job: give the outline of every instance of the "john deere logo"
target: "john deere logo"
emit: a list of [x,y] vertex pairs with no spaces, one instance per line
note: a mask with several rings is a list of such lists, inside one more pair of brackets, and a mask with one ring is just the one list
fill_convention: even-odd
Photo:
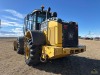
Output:
[[73,33],[69,33],[69,39],[73,39]]

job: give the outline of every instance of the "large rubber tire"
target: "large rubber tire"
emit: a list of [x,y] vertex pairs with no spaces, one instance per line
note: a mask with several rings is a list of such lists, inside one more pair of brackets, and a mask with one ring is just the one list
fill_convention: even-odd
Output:
[[[24,51],[25,55],[25,61],[27,65],[31,66],[31,65],[35,66],[39,64],[40,63],[40,59],[42,51],[41,46],[32,46],[32,41],[30,44],[30,40],[29,42],[26,42],[25,45],[25,50],[24,48],[25,52]],[[27,47],[29,51],[26,51],[26,47]],[[28,54],[28,58],[27,56]],[[27,52],[28,52],[28,53],[27,54]]]
[[17,47],[18,47],[17,41],[14,41],[13,44],[14,51],[17,51]]
[[17,53],[20,54],[24,54],[24,49],[20,47],[19,41],[18,44],[16,45],[18,45],[17,49]]
[[20,54],[24,54],[24,37],[18,37],[17,40],[17,46],[18,44],[17,49],[17,53]]

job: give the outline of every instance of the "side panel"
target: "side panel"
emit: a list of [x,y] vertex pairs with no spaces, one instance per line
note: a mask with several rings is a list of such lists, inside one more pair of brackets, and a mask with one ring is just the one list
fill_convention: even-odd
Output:
[[48,36],[47,37],[50,45],[61,46],[62,46],[62,24],[61,24],[56,21],[49,21],[48,26]]

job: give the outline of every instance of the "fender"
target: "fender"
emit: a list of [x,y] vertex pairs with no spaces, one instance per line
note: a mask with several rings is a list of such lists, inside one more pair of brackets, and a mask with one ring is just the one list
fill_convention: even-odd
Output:
[[27,31],[25,35],[26,37],[32,40],[32,44],[35,45],[45,45],[46,43],[46,38],[43,32],[41,31],[36,30],[32,31]]

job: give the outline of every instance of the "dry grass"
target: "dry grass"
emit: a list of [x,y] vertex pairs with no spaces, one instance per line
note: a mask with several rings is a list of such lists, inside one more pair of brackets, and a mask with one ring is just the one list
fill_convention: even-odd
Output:
[[54,74],[63,75],[92,75],[91,72],[94,69],[99,72],[95,75],[100,75],[100,41],[96,41],[82,40],[78,40],[81,42],[79,43],[87,46],[87,51],[83,53],[78,54],[71,56],[65,57],[67,58],[52,60],[52,61],[45,64],[41,64],[37,66],[33,67],[33,66],[30,67],[26,65],[24,61],[24,57],[23,55],[19,55],[14,51],[13,50],[13,40],[15,39],[0,39],[0,75],[56,75]]

